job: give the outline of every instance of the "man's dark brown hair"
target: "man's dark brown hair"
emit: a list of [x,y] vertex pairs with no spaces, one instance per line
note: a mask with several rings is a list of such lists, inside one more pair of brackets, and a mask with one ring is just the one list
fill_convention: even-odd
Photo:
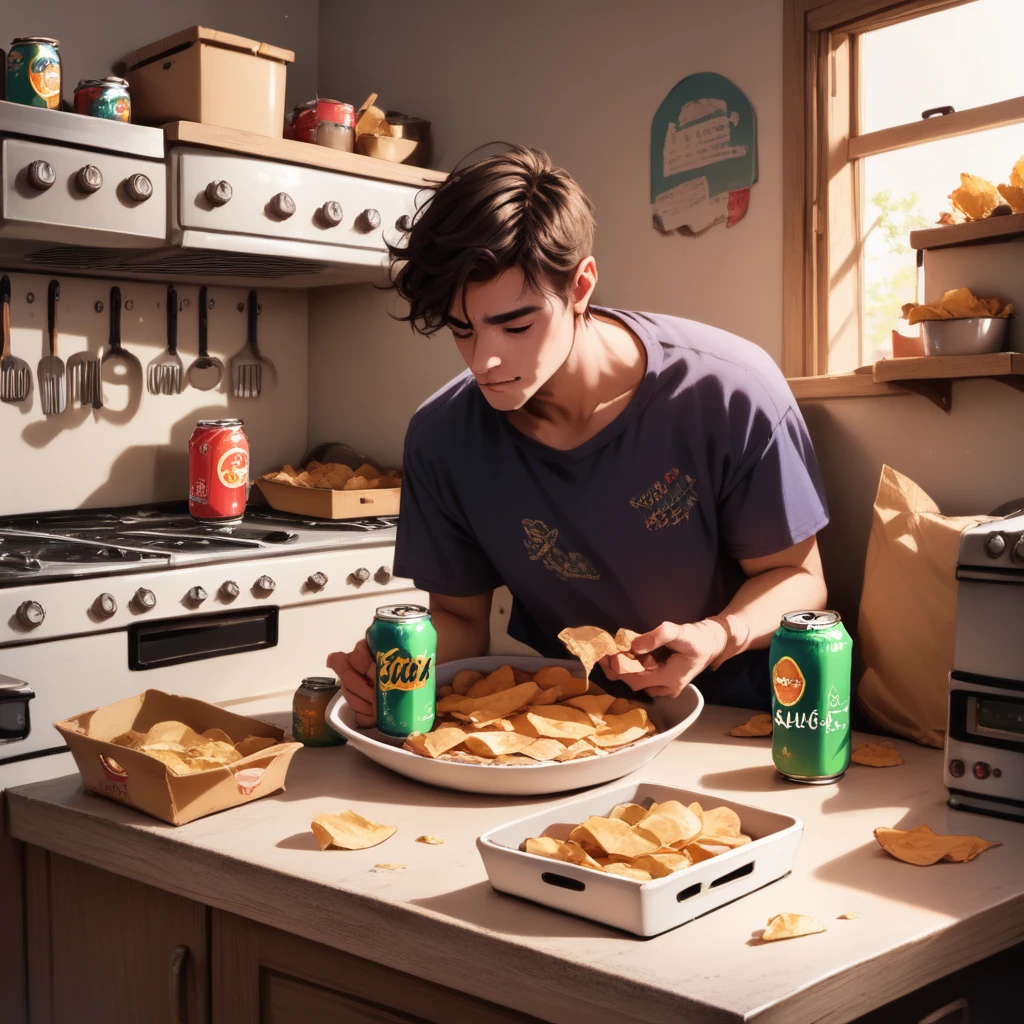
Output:
[[567,171],[554,167],[544,151],[514,146],[505,152],[455,171],[435,190],[417,216],[405,245],[389,246],[393,286],[409,305],[409,314],[398,318],[409,322],[420,334],[431,335],[448,323],[449,312],[457,301],[463,302],[466,283],[490,281],[508,269],[519,268],[530,288],[568,300],[574,274],[581,261],[592,254],[595,225],[592,204]]

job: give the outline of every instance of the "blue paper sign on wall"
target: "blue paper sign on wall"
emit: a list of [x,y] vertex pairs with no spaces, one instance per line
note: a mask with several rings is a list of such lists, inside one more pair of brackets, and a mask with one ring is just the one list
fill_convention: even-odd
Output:
[[651,197],[654,225],[663,232],[680,231],[696,234],[724,220],[731,227],[747,213],[750,188],[758,179],[756,125],[753,107],[744,93],[726,77],[707,71],[687,76],[672,89],[653,116],[651,131]]

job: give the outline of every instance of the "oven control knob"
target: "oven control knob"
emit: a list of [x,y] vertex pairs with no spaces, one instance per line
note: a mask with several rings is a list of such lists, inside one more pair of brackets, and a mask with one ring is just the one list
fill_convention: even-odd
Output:
[[101,170],[97,166],[89,164],[82,167],[77,173],[75,179],[75,184],[78,191],[84,194],[93,194],[100,190],[103,184],[103,176]]
[[37,160],[28,165],[27,172],[27,179],[30,186],[39,191],[46,191],[55,183],[56,173],[52,164],[43,160]]
[[215,207],[221,207],[227,204],[231,199],[233,195],[233,190],[231,185],[227,181],[221,180],[216,180],[209,182],[205,189],[204,194],[209,203]]
[[1012,554],[1013,559],[1018,562],[1024,562],[1024,534],[1017,541],[1013,549]]
[[985,762],[976,762],[973,766],[973,774],[976,779],[981,780],[987,779],[991,773],[991,766]]
[[328,577],[322,572],[318,571],[308,577],[307,584],[311,589],[319,591],[325,588],[328,582]]
[[258,578],[255,584],[256,588],[267,593],[273,592],[276,588],[276,582],[270,577],[266,575],[263,575]]
[[110,618],[117,612],[117,603],[113,595],[105,592],[100,594],[94,602],[92,608],[95,615],[105,618]]
[[45,615],[45,610],[40,602],[33,600],[29,600],[22,603],[17,610],[17,617],[20,623],[27,629],[33,629],[37,627],[44,621]]
[[284,192],[280,192],[273,196],[269,202],[268,207],[271,214],[280,219],[286,219],[292,216],[296,211],[296,206],[294,201],[291,196]]
[[352,574],[353,579],[359,584],[367,582],[370,578],[370,574],[369,570],[363,567],[359,567]]
[[378,583],[383,585],[389,583],[392,578],[392,573],[389,567],[385,566],[381,566],[375,574],[374,578]]
[[955,758],[948,761],[948,769],[951,776],[955,778],[959,778],[963,776],[965,771],[965,764],[961,759]]
[[188,592],[189,601],[198,606],[207,600],[208,594],[206,590],[201,586],[193,586]]
[[155,607],[156,603],[156,596],[151,590],[144,588],[139,588],[134,595],[135,602],[138,608],[144,611],[148,611]]
[[321,218],[326,225],[333,227],[340,225],[343,219],[343,210],[341,204],[336,201],[327,201],[320,207],[319,212]]
[[361,213],[361,218],[364,229],[368,231],[377,229],[381,223],[381,215],[376,209],[368,208]]
[[996,558],[1003,554],[1006,548],[1006,541],[1002,534],[994,534],[989,537],[985,543],[985,551],[991,557]]
[[224,600],[234,600],[240,595],[240,588],[237,582],[232,580],[228,580],[221,585],[220,592]]
[[137,173],[126,178],[124,182],[124,190],[129,199],[137,203],[141,203],[149,199],[153,193],[153,187],[152,182],[145,174]]
[[401,232],[406,233],[411,231],[413,224],[412,217],[407,214],[403,214],[396,220],[396,228]]

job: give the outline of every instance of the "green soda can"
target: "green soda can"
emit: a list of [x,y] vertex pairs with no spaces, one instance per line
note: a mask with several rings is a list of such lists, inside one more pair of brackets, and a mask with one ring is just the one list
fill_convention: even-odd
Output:
[[850,764],[850,722],[852,641],[841,621],[841,616],[833,611],[798,611],[786,614],[772,640],[769,659],[772,684],[772,753],[775,766],[787,781],[825,785],[839,780]]
[[62,74],[58,40],[46,37],[21,37],[13,40],[7,56],[6,75],[6,99],[10,102],[53,109],[60,109]]
[[427,732],[432,728],[435,717],[435,671],[437,635],[431,621],[428,609],[418,605],[400,605],[377,608],[373,623],[365,636],[375,660],[375,686],[378,729],[386,735],[403,738],[414,732]]

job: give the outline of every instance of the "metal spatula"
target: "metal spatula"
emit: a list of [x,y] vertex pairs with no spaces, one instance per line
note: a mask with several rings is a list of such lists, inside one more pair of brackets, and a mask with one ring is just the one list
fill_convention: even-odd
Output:
[[149,365],[147,380],[148,391],[153,394],[173,395],[181,393],[183,386],[183,364],[177,353],[177,325],[178,303],[177,293],[173,286],[169,286],[167,292],[167,349]]
[[217,387],[223,377],[224,369],[223,363],[215,357],[210,357],[208,351],[208,306],[207,287],[200,287],[199,300],[198,356],[190,365],[187,372],[188,383],[194,388],[205,391],[211,390]]
[[0,402],[17,403],[26,400],[30,394],[32,377],[30,366],[22,359],[11,355],[10,326],[10,300],[11,290],[9,277],[4,274],[0,280],[0,296],[2,303],[3,346],[0,361]]
[[41,359],[38,365],[39,384],[44,415],[55,415],[63,413],[66,407],[65,363],[57,356],[57,322],[56,309],[60,289],[58,280],[51,280],[48,290],[48,326],[50,355]]
[[97,394],[100,390],[100,375],[101,367],[100,356],[86,350],[74,353],[68,358],[66,376],[68,396],[71,402],[81,407],[96,406]]
[[232,387],[234,397],[255,398],[261,394],[263,365],[266,361],[260,356],[257,344],[257,327],[258,307],[257,292],[251,289],[248,296],[248,334],[245,348],[230,360]]
[[141,365],[138,359],[121,345],[121,292],[119,286],[112,286],[110,293],[110,330],[108,347],[102,358],[102,367],[114,362],[122,364],[125,368],[122,372],[125,376],[117,382],[121,383],[131,382],[135,374],[139,375],[137,379],[141,388]]

